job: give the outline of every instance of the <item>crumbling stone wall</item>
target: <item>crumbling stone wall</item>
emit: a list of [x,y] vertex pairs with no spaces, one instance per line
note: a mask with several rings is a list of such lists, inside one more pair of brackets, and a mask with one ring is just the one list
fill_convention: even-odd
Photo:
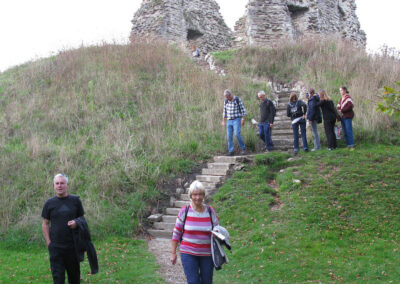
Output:
[[235,46],[254,45],[266,45],[271,46],[281,39],[295,39],[303,36],[312,35],[332,35],[336,34],[345,39],[349,39],[359,46],[365,46],[366,42],[366,35],[360,28],[359,22],[355,12],[356,9],[355,0],[249,0],[246,9],[245,15],[235,24]]
[[213,51],[225,49],[231,47],[232,41],[232,32],[225,23],[219,11],[220,7],[214,0],[143,0],[141,6],[134,16],[132,22],[133,26],[131,32],[131,36],[139,35],[140,36],[149,36],[183,43],[189,47],[194,44],[200,49],[203,54]]

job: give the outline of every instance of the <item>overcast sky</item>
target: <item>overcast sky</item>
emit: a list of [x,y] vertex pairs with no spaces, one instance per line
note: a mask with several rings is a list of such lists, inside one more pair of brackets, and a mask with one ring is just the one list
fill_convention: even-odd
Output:
[[[115,0],[109,1],[95,0],[0,0],[0,34],[1,38],[0,51],[0,71],[3,71],[9,67],[42,57],[46,57],[57,53],[62,50],[104,42],[127,42],[131,27],[131,21],[135,12],[139,7],[142,0]],[[367,34],[367,49],[372,50],[377,50],[384,44],[400,50],[400,38],[398,34],[398,28],[397,15],[400,10],[400,0],[356,0],[357,12],[362,28]],[[228,26],[232,28],[237,19],[244,14],[246,4],[249,0],[215,0],[220,4],[222,14]]]

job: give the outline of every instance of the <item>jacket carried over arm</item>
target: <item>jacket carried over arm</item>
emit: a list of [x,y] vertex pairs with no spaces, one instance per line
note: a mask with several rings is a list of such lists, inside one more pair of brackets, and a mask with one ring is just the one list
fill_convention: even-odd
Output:
[[91,270],[91,274],[96,274],[98,271],[98,261],[96,251],[91,239],[89,228],[87,223],[84,217],[75,218],[75,222],[77,223],[77,227],[74,231],[73,237],[74,241],[75,249],[77,257],[80,262],[84,260],[84,253],[86,250],[89,263]]

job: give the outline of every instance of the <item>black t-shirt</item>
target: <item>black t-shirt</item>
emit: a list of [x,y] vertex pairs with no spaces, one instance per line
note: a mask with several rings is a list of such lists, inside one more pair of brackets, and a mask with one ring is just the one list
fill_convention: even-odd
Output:
[[74,244],[73,241],[72,229],[67,226],[68,221],[73,220],[84,215],[84,210],[81,202],[79,196],[69,195],[63,198],[59,198],[55,196],[47,200],[44,205],[41,216],[46,219],[50,221],[50,239],[53,246],[63,248],[72,248]]

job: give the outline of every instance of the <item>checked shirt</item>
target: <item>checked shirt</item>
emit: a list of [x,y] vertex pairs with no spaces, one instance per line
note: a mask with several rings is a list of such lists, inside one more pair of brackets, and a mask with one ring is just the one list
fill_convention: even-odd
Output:
[[224,104],[223,117],[228,119],[229,120],[237,118],[246,116],[246,111],[242,102],[240,98],[235,96],[233,100],[234,101],[225,100]]

